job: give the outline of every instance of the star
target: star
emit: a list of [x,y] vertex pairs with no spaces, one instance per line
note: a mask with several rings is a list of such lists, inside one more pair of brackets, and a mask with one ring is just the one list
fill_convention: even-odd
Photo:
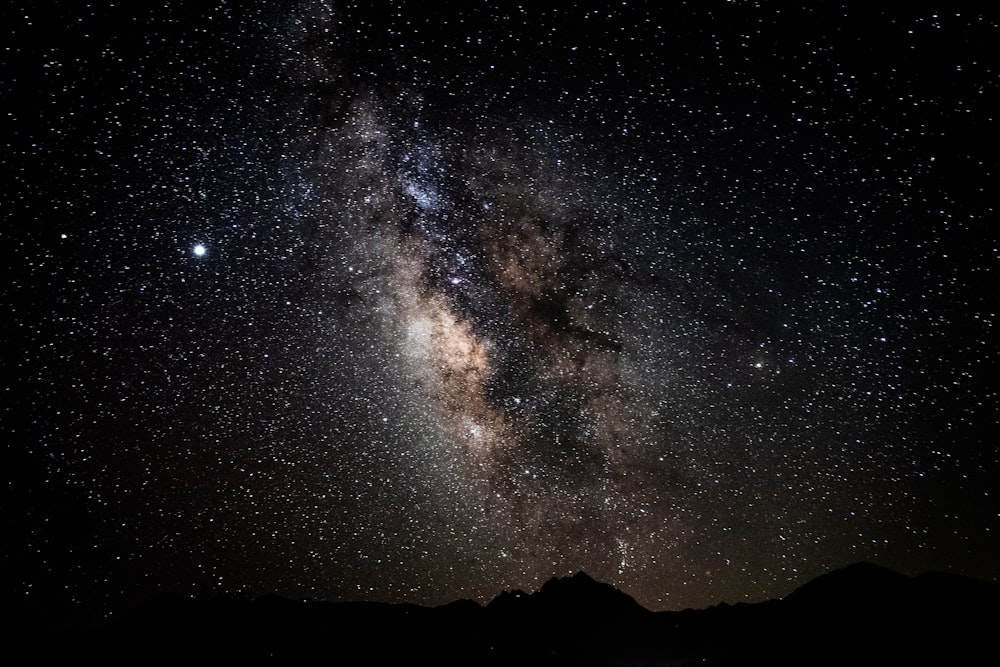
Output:
[[199,243],[194,246],[192,250],[193,254],[197,257],[202,257],[206,255],[207,251],[206,247],[202,244]]

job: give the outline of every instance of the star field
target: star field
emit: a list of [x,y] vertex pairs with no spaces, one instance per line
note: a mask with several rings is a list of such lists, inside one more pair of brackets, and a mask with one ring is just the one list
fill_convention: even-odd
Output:
[[985,9],[874,8],[868,3],[579,3],[540,8],[514,3],[367,3],[304,1],[254,4],[170,2],[156,8],[20,3],[3,11],[9,35],[2,62],[5,284],[3,433],[11,455],[6,508],[10,596],[31,613],[110,614],[166,590],[440,604],[460,597],[487,600],[504,588],[534,589],[550,577],[583,570],[626,591],[651,610],[776,598],[829,569],[866,559],[912,574],[935,568],[997,581],[1000,522],[995,333],[998,251],[994,195],[997,157],[989,141],[1000,88],[997,14]]

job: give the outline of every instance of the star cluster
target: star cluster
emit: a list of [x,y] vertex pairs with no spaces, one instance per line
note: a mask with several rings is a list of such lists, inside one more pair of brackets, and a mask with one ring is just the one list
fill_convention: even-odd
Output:
[[9,443],[10,589],[29,611],[118,610],[165,590],[441,603],[460,597],[480,599],[580,570],[618,586],[653,610],[778,597],[828,569],[867,559],[913,574],[933,567],[996,580],[1000,510],[992,481],[1000,470],[996,434],[996,155],[987,141],[1000,88],[997,15],[991,10],[872,8],[869,3],[570,3],[541,9],[512,3],[364,3],[311,0],[241,6],[221,1],[137,8],[18,5],[5,11],[10,38],[3,62],[6,284],[4,437]]

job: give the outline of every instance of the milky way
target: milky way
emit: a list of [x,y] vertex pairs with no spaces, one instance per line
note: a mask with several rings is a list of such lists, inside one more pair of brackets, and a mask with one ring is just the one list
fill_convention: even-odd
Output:
[[659,610],[774,597],[831,568],[868,559],[912,574],[934,567],[997,580],[998,537],[995,353],[995,156],[984,141],[998,100],[997,20],[992,14],[847,7],[816,9],[779,3],[628,3],[536,9],[502,3],[389,6],[305,1],[242,9],[225,2],[133,9],[44,11],[24,3],[12,19],[11,58],[4,62],[9,285],[4,430],[23,476],[12,482],[12,591],[30,609],[115,611],[167,590],[438,603],[536,587],[549,577],[584,570]]

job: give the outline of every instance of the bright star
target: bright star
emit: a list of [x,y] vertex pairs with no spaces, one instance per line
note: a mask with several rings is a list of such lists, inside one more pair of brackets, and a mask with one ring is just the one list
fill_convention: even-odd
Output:
[[201,244],[198,244],[193,247],[193,252],[195,256],[200,257],[204,256],[207,252],[205,246]]

